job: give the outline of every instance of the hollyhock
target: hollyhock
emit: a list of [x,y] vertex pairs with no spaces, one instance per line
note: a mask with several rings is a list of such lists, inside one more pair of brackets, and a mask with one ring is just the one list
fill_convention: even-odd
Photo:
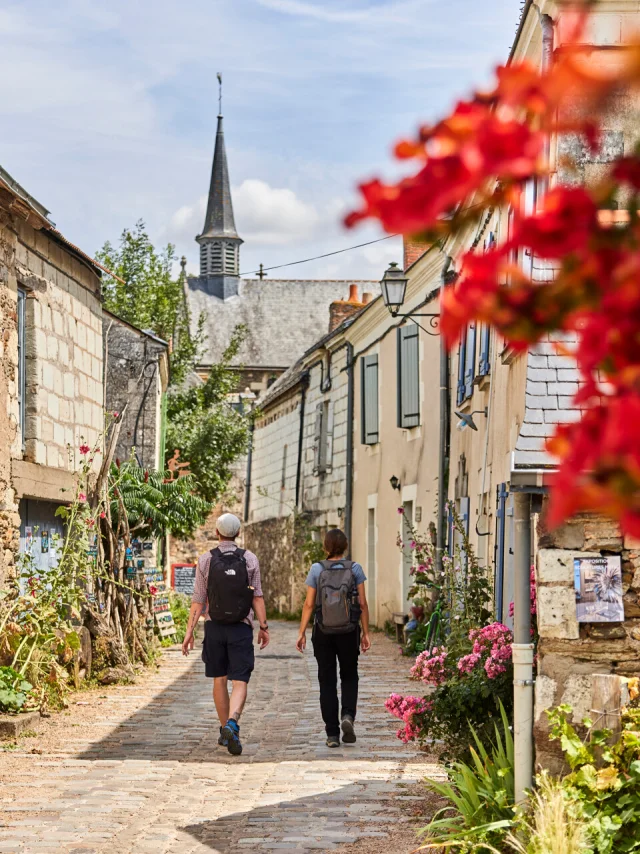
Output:
[[81,492],[80,492],[78,496],[78,500],[81,502],[85,502],[87,501],[87,497],[85,493]]
[[83,444],[79,446],[79,450],[82,455],[86,455],[89,454],[90,450],[91,450],[89,446],[85,444]]

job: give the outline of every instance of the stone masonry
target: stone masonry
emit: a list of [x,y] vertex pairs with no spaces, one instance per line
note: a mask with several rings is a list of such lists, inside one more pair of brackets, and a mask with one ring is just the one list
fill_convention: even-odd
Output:
[[[535,730],[537,762],[555,770],[559,765],[559,756],[556,744],[547,741],[548,726],[544,710],[566,702],[573,707],[573,721],[577,724],[591,712],[592,674],[616,674],[627,677],[640,675],[640,542],[623,539],[615,523],[601,517],[585,515],[576,517],[552,532],[545,528],[543,511],[538,532],[538,548],[536,564],[539,644],[535,696]],[[576,619],[573,558],[579,556],[603,556],[620,554],[622,564],[625,619],[623,623],[579,624]]]
[[105,396],[107,411],[122,413],[127,404],[115,456],[123,462],[127,461],[133,452],[139,465],[149,469],[157,469],[165,463],[160,459],[163,428],[162,400],[168,384],[168,344],[154,335],[139,330],[106,311],[103,320],[107,363]]
[[28,462],[63,470],[73,470],[77,465],[77,449],[82,440],[91,446],[98,442],[104,425],[103,402],[102,308],[100,298],[100,281],[96,273],[69,252],[45,231],[37,231],[25,224],[19,226],[16,259],[18,283],[27,289],[26,316],[26,421],[24,443],[24,459]]

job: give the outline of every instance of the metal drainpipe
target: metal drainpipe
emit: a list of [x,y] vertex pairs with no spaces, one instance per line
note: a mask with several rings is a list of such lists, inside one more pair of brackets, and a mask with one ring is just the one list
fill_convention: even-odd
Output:
[[245,489],[244,521],[248,523],[250,508],[250,499],[252,480],[252,465],[253,445],[255,426],[254,420],[252,419],[249,430],[249,440],[247,458]]
[[[512,646],[514,673],[514,748],[515,757],[514,782],[516,804],[524,800],[526,791],[533,787],[533,766],[534,744],[533,731],[534,697],[533,663],[534,651],[531,641],[530,582],[531,554],[531,495],[525,492],[514,492],[514,642]],[[554,32],[553,20],[537,8],[542,32],[542,69],[548,69],[553,59]],[[547,142],[547,161],[550,155],[550,143]]]
[[[447,521],[445,510],[445,506],[447,499],[447,476],[449,460],[449,382],[449,357],[447,348],[442,335],[440,341],[440,395],[439,399],[440,411],[439,446],[438,477],[438,514],[436,536],[436,568],[438,572],[442,572],[442,563],[446,537]],[[451,266],[454,260],[447,256],[441,275],[441,293],[451,281],[452,275]]]
[[531,546],[531,495],[526,492],[514,492],[514,641],[512,648],[514,675],[514,708],[515,798],[516,804],[524,800],[526,791],[533,786],[533,713],[534,707],[533,684],[533,645],[531,641],[531,609],[530,586]]
[[300,510],[301,502],[301,481],[304,431],[304,424],[305,412],[306,394],[309,383],[309,373],[308,369],[302,376],[300,381],[301,385],[300,412],[299,428],[298,451],[296,475],[295,502],[296,508]]
[[349,545],[348,557],[351,557],[352,514],[353,492],[353,447],[354,415],[354,349],[352,344],[347,342],[347,375],[348,383],[347,406],[347,437],[346,460],[345,507],[345,532]]

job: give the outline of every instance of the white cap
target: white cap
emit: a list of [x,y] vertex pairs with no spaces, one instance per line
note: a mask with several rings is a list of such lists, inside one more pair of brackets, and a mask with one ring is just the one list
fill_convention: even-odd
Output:
[[218,518],[216,525],[219,534],[224,537],[233,538],[238,535],[241,525],[240,520],[234,515],[230,513],[225,513]]

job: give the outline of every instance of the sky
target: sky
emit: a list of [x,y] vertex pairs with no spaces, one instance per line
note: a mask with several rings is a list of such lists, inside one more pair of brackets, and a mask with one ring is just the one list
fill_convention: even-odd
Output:
[[[0,6],[0,76],[5,82],[0,99],[0,164],[51,212],[52,219],[65,236],[91,255],[141,218],[155,244],[175,243],[177,254],[187,256],[189,272],[198,273],[198,247],[193,238],[202,230],[218,112],[216,72],[222,72],[225,134],[237,229],[242,239],[241,274],[330,252],[384,236],[375,223],[345,232],[340,219],[356,203],[356,184],[375,175],[390,178],[402,173],[390,154],[393,141],[412,134],[420,123],[435,120],[472,89],[489,82],[492,67],[507,58],[517,24],[521,0],[151,0],[4,0]],[[387,263],[401,258],[400,240],[396,238],[273,273],[274,278],[381,278]]]

